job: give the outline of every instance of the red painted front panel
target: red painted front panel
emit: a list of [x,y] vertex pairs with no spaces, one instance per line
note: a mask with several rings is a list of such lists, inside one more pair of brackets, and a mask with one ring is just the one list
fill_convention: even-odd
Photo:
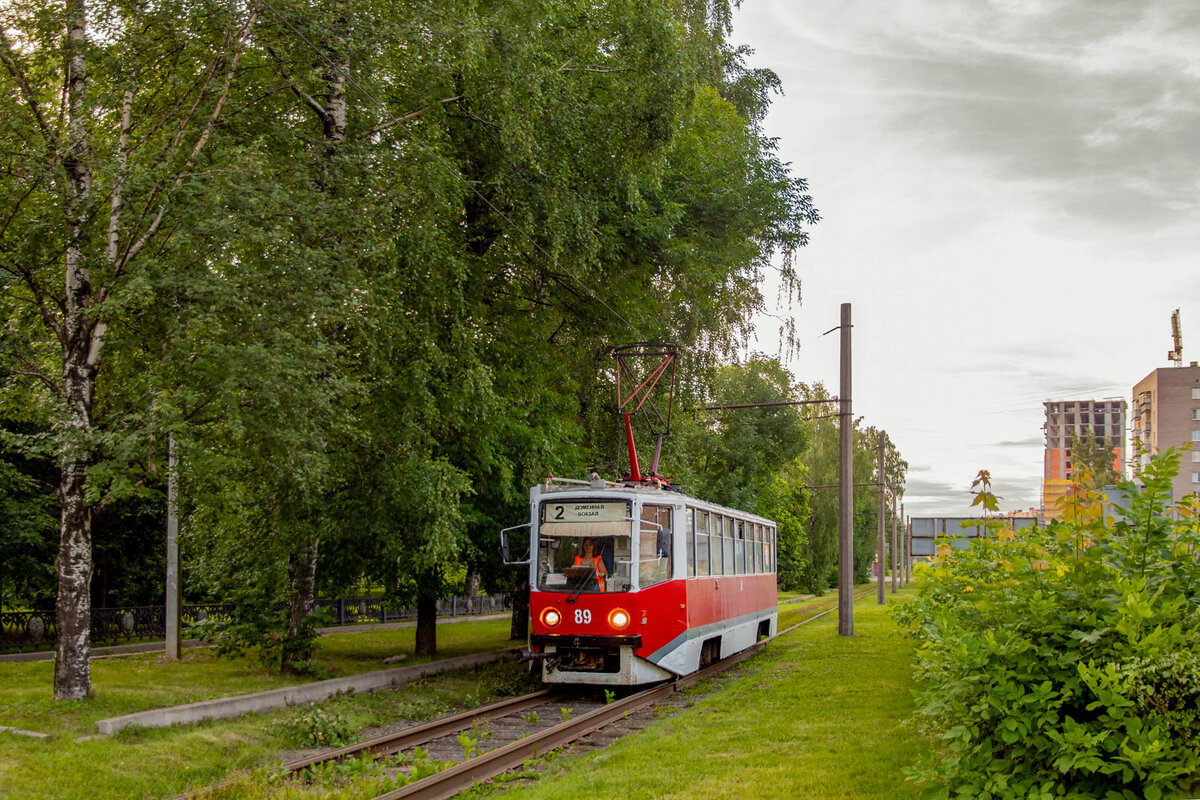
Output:
[[[599,635],[642,636],[642,647],[634,652],[644,657],[654,652],[684,631],[686,615],[683,582],[669,581],[639,592],[600,594],[580,594],[573,603],[566,603],[571,594],[531,591],[532,633],[537,634],[566,635]],[[617,629],[608,622],[609,614],[618,607],[629,613],[631,622],[625,629]],[[556,627],[547,627],[542,620],[543,611],[551,607],[557,609],[563,618]],[[586,621],[589,610],[590,622]]]
[[[648,657],[685,632],[688,626],[697,627],[773,608],[777,605],[775,574],[695,578],[665,582],[637,592],[602,594],[580,594],[573,604],[566,603],[570,594],[531,591],[532,632],[536,634],[569,635],[642,635],[642,647],[636,651],[637,656]],[[627,611],[632,621],[626,629],[616,629],[608,621],[609,613],[618,607]],[[549,607],[557,608],[563,620],[552,629],[542,622],[542,612]],[[586,610],[591,612],[591,622],[586,621]]]

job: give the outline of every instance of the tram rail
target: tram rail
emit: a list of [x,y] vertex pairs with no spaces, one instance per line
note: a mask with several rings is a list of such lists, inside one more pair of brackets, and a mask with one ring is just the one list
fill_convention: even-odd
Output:
[[[836,611],[836,606],[804,619],[722,660],[689,675],[661,683],[491,750],[479,754],[451,767],[378,796],[373,800],[445,800],[479,782],[491,779],[599,730],[636,711],[661,701],[675,693],[716,675],[746,660],[777,638]],[[544,689],[537,692],[508,699],[287,763],[280,768],[279,774],[297,777],[308,768],[350,758],[391,756],[466,730],[480,723],[523,714],[538,707],[557,704],[565,697],[565,691],[554,689]],[[190,800],[204,795],[207,790],[195,790],[175,797],[170,800]],[[854,597],[855,601],[872,593],[868,591]]]
[[[660,701],[672,694],[722,672],[747,659],[764,648],[775,638],[836,611],[835,607],[808,617],[782,631],[706,668],[673,681],[665,682],[545,730],[483,754],[443,771],[378,796],[373,800],[445,800],[479,782],[490,779],[522,765],[527,760],[557,749],[624,717],[629,713]],[[869,595],[869,591],[854,597],[855,601]]]

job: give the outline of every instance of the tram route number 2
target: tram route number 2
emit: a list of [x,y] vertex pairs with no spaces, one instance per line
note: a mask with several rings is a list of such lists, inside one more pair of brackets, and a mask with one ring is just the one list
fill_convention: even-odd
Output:
[[587,609],[576,609],[574,613],[574,620],[576,624],[589,624],[592,620],[592,612]]

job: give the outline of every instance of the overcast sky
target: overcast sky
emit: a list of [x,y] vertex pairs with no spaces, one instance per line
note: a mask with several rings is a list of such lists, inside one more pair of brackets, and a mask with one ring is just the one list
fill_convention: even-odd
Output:
[[[776,70],[784,84],[765,126],[796,174],[806,177],[823,218],[797,259],[804,300],[795,311],[803,350],[790,367],[801,381],[822,380],[836,392],[838,377],[837,335],[820,336],[837,322],[840,302],[854,304],[854,412],[888,431],[910,464],[905,508],[910,515],[967,515],[970,483],[978,469],[990,469],[1003,510],[1041,504],[1043,400],[1129,398],[1133,384],[1155,368],[1168,366],[1171,311],[1181,308],[1185,361],[1200,360],[1200,6],[1195,0],[1120,2],[877,0],[747,0],[734,19],[734,41],[756,49],[751,63]],[[763,322],[760,346],[774,353],[774,324]]]

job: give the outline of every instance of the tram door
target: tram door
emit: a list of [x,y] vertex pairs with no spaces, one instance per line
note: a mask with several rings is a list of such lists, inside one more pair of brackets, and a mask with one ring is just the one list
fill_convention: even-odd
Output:
[[675,509],[669,505],[644,504],[641,509],[641,523],[639,533],[639,587],[642,592],[660,584],[666,584],[643,595],[645,602],[654,606],[653,614],[665,613],[667,618],[673,621],[672,627],[681,630],[686,626],[685,612],[680,609],[684,596],[682,583],[668,583],[674,576],[674,519]]
[[643,589],[671,579],[673,575],[673,543],[672,506],[647,504],[642,506],[641,513],[642,523],[639,534],[639,587]]

